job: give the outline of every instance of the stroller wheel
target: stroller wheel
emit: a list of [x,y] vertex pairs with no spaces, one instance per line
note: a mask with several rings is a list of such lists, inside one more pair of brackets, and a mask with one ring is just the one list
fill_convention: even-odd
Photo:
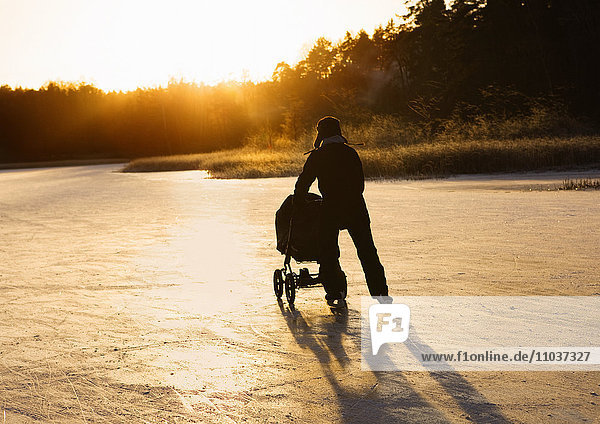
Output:
[[274,292],[275,294],[278,299],[282,297],[283,292],[283,288],[284,282],[282,272],[279,268],[274,271],[273,278],[273,284]]
[[294,279],[294,275],[290,273],[286,275],[285,282],[285,291],[288,304],[293,305],[295,300],[295,296],[296,286]]

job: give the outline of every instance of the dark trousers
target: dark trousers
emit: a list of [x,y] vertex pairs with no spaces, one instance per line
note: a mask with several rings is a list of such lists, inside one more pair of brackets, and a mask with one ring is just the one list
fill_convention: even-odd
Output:
[[368,217],[361,217],[341,223],[333,219],[323,219],[320,228],[320,242],[319,275],[325,289],[327,299],[345,298],[347,291],[347,283],[345,275],[342,270],[339,261],[340,254],[338,241],[339,231],[343,229],[347,229],[356,248],[365,276],[367,285],[371,296],[388,296],[388,289],[384,269],[379,259],[372,235]]

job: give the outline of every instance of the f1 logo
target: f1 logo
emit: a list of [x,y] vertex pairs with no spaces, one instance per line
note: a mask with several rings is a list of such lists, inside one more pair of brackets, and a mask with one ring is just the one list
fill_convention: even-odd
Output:
[[401,304],[375,304],[369,307],[369,320],[371,332],[371,342],[373,355],[377,354],[381,346],[385,343],[402,343],[407,340],[409,332],[410,313],[410,309],[407,305]]

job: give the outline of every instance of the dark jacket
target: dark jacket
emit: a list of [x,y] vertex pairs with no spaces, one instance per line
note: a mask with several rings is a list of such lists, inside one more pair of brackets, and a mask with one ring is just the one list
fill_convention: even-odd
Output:
[[344,228],[348,222],[360,219],[368,219],[368,213],[363,196],[364,186],[364,177],[361,160],[353,148],[342,142],[333,143],[326,143],[321,147],[310,154],[296,183],[294,194],[295,199],[303,199],[314,180],[318,178],[318,187],[323,199],[324,216],[334,221],[340,228]]

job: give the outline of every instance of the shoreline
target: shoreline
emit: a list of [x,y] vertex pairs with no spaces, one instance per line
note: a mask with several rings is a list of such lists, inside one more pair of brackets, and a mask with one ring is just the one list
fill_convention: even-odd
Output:
[[[450,173],[442,175],[413,175],[381,176],[365,175],[365,181],[379,182],[445,180],[450,182],[491,180],[495,181],[512,180],[516,179],[525,183],[531,180],[563,178],[565,180],[600,179],[600,163],[591,163],[582,165],[546,167],[536,169],[516,170],[505,170],[471,173]],[[127,160],[117,159],[108,159],[104,160],[73,160],[12,163],[0,164],[0,171],[52,168],[103,165],[116,165],[125,164],[125,168],[117,168],[112,172],[123,173],[140,173],[190,171],[198,171],[206,173],[206,179],[227,180],[243,179],[284,178],[297,177],[298,174],[280,175],[256,175],[244,177],[230,177],[219,175],[212,175],[210,170],[198,168],[182,169],[165,169],[133,171],[124,169],[128,166]],[[169,156],[159,158],[169,159]],[[145,160],[154,158],[141,158]]]
[[[506,140],[474,140],[458,142],[436,142],[407,145],[394,145],[383,147],[366,147],[357,149],[362,161],[365,177],[369,179],[408,179],[439,178],[464,174],[471,175],[522,172],[536,172],[600,168],[600,136],[569,138],[549,138]],[[298,176],[306,159],[305,150],[298,147],[287,149],[262,149],[243,147],[236,149],[205,153],[141,158],[130,161],[121,172],[155,172],[189,170],[207,171],[213,179],[241,179]]]
[[113,164],[125,164],[130,161],[127,159],[112,158],[114,159],[76,159],[45,161],[21,162],[14,162],[0,163],[0,170],[22,169],[35,168],[62,167],[96,165]]

